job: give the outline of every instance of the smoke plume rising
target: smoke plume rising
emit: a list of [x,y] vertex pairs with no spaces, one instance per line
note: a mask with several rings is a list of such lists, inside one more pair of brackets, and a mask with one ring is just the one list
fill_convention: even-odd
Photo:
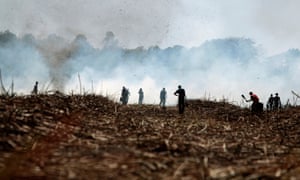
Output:
[[107,32],[105,37],[102,41],[102,48],[96,48],[91,45],[85,35],[79,34],[72,41],[68,41],[56,35],[51,35],[44,39],[39,39],[29,34],[19,37],[8,31],[0,32],[0,57],[3,82],[7,88],[13,79],[15,85],[14,90],[19,94],[30,94],[36,80],[40,82],[40,91],[57,90],[68,94],[73,93],[93,93],[105,95],[116,101],[119,99],[122,86],[129,88],[130,94],[129,103],[137,103],[139,88],[143,88],[145,95],[145,103],[154,104],[159,103],[159,92],[164,86],[167,91],[167,104],[176,104],[176,98],[173,94],[179,84],[186,90],[187,98],[206,98],[212,100],[226,100],[232,103],[243,105],[240,95],[252,91],[258,94],[262,101],[266,102],[270,94],[278,92],[284,104],[289,99],[293,104],[293,97],[290,92],[300,90],[295,83],[300,74],[300,50],[292,49],[284,53],[268,57],[262,53],[262,47],[257,45],[252,39],[235,37],[220,39],[212,39],[205,42],[196,47],[189,48],[178,45],[161,49],[159,46],[139,47],[128,49],[120,47],[117,37],[113,32]]

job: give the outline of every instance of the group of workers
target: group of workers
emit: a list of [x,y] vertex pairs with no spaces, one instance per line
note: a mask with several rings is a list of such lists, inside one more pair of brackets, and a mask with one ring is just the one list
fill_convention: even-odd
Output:
[[[126,105],[128,102],[129,96],[130,94],[129,89],[124,86],[123,87],[121,93],[120,102],[124,105]],[[165,88],[163,88],[160,92],[160,101],[159,105],[164,108],[165,108],[166,102],[167,92]],[[138,102],[139,105],[143,104],[144,97],[144,93],[142,88],[140,88],[138,92],[139,95]]]
[[[257,113],[263,112],[263,105],[264,104],[259,101],[259,97],[251,91],[250,93],[249,91],[250,99],[246,99],[246,98],[243,94],[242,96],[246,101],[247,102],[252,102],[251,109],[252,112]],[[186,98],[185,90],[179,85],[177,90],[174,93],[174,95],[178,96],[178,108],[179,114],[183,114],[184,113],[185,105],[185,96]],[[267,109],[268,111],[277,110],[281,108],[281,102],[278,93],[275,93],[275,97],[274,98],[272,93],[267,103]],[[120,100],[123,104],[127,104],[128,102],[129,90],[124,87],[123,87]],[[159,105],[164,108],[165,108],[166,98],[167,93],[165,89],[166,88],[163,88],[160,93],[160,101]],[[142,88],[140,88],[138,92],[139,93],[139,97],[138,104],[142,104],[143,102],[144,94]]]
[[[263,111],[263,105],[259,100],[258,96],[252,92],[249,92],[250,98],[248,101],[242,94],[242,96],[246,101],[247,102],[252,102],[251,109],[251,111],[255,113],[259,113]],[[275,97],[271,94],[266,105],[268,111],[279,110],[281,107],[281,101],[279,96],[278,93],[275,93]]]
[[[249,92],[250,98],[251,99],[246,99],[244,95],[241,96],[247,101],[245,102],[252,102],[251,109],[252,112],[262,112],[263,110],[263,105],[259,100],[258,96],[252,92]],[[179,85],[177,90],[174,93],[175,96],[178,96],[178,110],[180,114],[184,114],[185,104],[185,96],[186,98],[185,90]],[[279,96],[276,92],[274,97],[272,93],[268,100],[266,107],[268,111],[277,110],[281,108],[281,101]],[[128,103],[129,97],[130,94],[129,89],[124,86],[123,86],[121,94],[120,101],[124,106]],[[159,106],[163,108],[165,108],[166,102],[167,92],[165,88],[161,88],[163,89],[160,92],[160,101]],[[139,96],[138,103],[139,105],[143,104],[144,97],[144,93],[142,88],[140,88],[138,92]],[[38,93],[38,82],[37,80],[32,91],[32,94],[37,95]]]
[[281,101],[279,96],[278,93],[275,93],[275,97],[274,98],[273,94],[271,94],[268,100],[267,105],[267,110],[271,111],[273,110],[277,110],[282,108]]
[[[178,96],[178,106],[179,112],[181,115],[184,111],[185,103],[185,90],[179,85],[177,90],[174,93],[175,96]],[[129,96],[130,94],[129,89],[124,86],[123,87],[121,93],[120,102],[124,105],[126,105],[128,102]],[[160,92],[160,101],[159,106],[163,108],[165,108],[166,102],[167,92],[165,88],[161,88],[163,89]],[[138,92],[139,95],[138,102],[139,105],[143,104],[144,94],[143,90],[141,87]]]

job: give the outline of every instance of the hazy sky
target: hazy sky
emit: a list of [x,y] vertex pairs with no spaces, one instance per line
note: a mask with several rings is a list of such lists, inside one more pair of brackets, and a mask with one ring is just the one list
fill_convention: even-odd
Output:
[[[93,89],[98,93],[112,95],[117,101],[122,85],[130,88],[132,95],[129,101],[133,103],[137,102],[137,93],[139,88],[143,87],[145,94],[145,103],[158,103],[158,94],[162,87],[166,87],[169,94],[167,103],[174,104],[177,98],[171,94],[180,83],[186,89],[189,98],[209,97],[226,98],[239,102],[241,98],[240,94],[253,90],[265,101],[271,93],[279,92],[285,101],[292,98],[291,89],[300,92],[297,81],[300,73],[299,51],[287,51],[296,57],[289,60],[282,56],[272,61],[266,57],[281,54],[292,48],[300,48],[300,25],[298,25],[300,17],[300,0],[142,0],[0,0],[0,33],[8,30],[19,37],[29,33],[39,40],[54,34],[66,38],[70,43],[79,34],[84,34],[89,43],[84,43],[78,50],[69,44],[54,38],[38,42],[35,48],[18,43],[0,47],[0,66],[6,88],[14,79],[16,92],[29,93],[36,80],[40,82],[41,87],[51,84],[56,88],[54,79],[60,82],[61,88],[67,93],[78,89],[78,74],[89,93]],[[99,52],[104,43],[108,31],[114,32],[114,37],[110,32],[114,45],[117,41],[122,48]],[[164,49],[158,52],[147,47],[156,45]],[[187,48],[181,51],[175,48],[166,48],[181,45]],[[137,50],[132,50],[139,46],[145,46]],[[99,49],[90,48],[90,44]],[[128,59],[128,65],[122,61]],[[242,66],[239,62],[246,63]],[[257,50],[258,56],[254,56]]]
[[100,46],[106,32],[110,31],[114,32],[121,46],[131,48],[139,46],[145,46],[158,45],[162,47],[172,46],[177,44],[189,47],[197,46],[206,41],[214,38],[235,37],[241,37],[250,38],[263,47],[265,53],[270,55],[280,53],[290,48],[300,48],[300,28],[299,24],[300,14],[299,10],[300,4],[300,0],[187,0],[0,0],[0,31],[8,30],[20,36],[27,33],[31,33],[36,37],[44,38],[51,34],[56,34],[64,37],[68,39],[72,39],[78,34],[84,34],[95,47]]

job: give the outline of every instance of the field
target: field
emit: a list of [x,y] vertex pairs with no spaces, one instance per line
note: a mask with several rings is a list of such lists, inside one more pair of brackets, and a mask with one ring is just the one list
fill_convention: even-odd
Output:
[[248,109],[235,106],[225,102],[216,102],[200,100],[189,100],[184,115],[178,114],[176,107],[169,107],[162,109],[156,105],[132,105],[122,106],[101,96],[88,95],[84,96],[68,96],[60,94],[52,95],[24,96],[9,97],[1,96],[0,101],[0,179],[187,179],[300,179],[300,107],[292,107],[275,112],[265,112],[260,115],[252,115]]

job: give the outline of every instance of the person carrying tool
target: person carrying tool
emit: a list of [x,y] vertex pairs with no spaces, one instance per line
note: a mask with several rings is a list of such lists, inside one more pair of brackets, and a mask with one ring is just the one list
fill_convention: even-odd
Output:
[[185,103],[185,90],[181,88],[181,85],[179,85],[178,88],[174,93],[175,96],[178,96],[178,104],[179,114],[183,114],[184,113]]
[[248,101],[243,94],[242,96],[245,100],[247,102],[251,102],[252,100],[251,111],[255,113],[259,113],[263,111],[263,104],[259,102],[259,99],[257,95],[250,91],[249,93],[250,97],[250,98]]

